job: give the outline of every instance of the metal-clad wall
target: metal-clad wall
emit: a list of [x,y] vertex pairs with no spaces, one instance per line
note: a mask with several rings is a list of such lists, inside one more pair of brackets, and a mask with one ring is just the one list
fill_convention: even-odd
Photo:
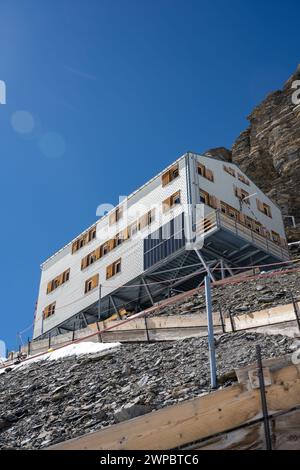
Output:
[[184,214],[180,214],[175,218],[171,220],[166,224],[165,224],[157,230],[150,234],[144,240],[144,270],[146,270],[182,248],[185,244],[184,227]]
[[[187,203],[185,158],[180,158],[179,163],[180,176],[163,188],[161,182],[161,176],[156,177],[127,199],[129,213],[137,211],[141,215],[153,206],[157,205],[156,210],[155,220],[150,227],[143,230],[141,239],[132,239],[128,240],[82,271],[80,260],[104,242],[96,239],[92,241],[75,253],[71,253],[71,244],[65,247],[43,264],[34,330],[34,338],[53,328],[98,300],[99,295],[98,288],[87,294],[84,294],[85,281],[99,272],[99,282],[103,285],[102,294],[104,296],[112,292],[119,286],[142,274],[144,267],[144,243],[143,238],[182,212],[183,205]],[[48,282],[70,267],[70,280],[49,294],[46,294]],[[178,190],[181,191],[181,203],[172,210],[166,213],[162,212],[162,202]],[[106,267],[118,259],[122,259],[121,272],[106,281]],[[42,316],[43,309],[52,302],[56,302],[56,313],[43,321]],[[108,226],[108,217],[103,217],[97,224],[97,231]],[[114,235],[126,227],[129,222],[121,219],[120,223],[116,226]],[[129,223],[137,218],[133,216]]]
[[[200,188],[213,195],[238,210],[240,210],[240,206],[238,198],[234,195],[234,185],[245,190],[250,194],[253,194],[253,197],[249,198],[250,205],[243,204],[242,212],[252,218],[256,219],[265,227],[269,230],[273,230],[278,233],[281,237],[286,238],[284,226],[281,212],[278,206],[259,189],[251,180],[248,176],[239,169],[237,165],[207,157],[201,156],[194,154],[196,161],[203,164],[213,171],[214,175],[214,181],[212,182],[201,176],[196,174],[195,180],[198,185],[198,195]],[[249,186],[224,171],[223,166],[225,164],[241,174],[249,180],[250,184]],[[256,197],[262,202],[267,204],[271,207],[272,219],[258,210],[256,202]],[[209,207],[205,207],[205,213],[211,212],[213,209]],[[199,195],[196,203],[200,202]],[[195,166],[195,171],[197,170]]]

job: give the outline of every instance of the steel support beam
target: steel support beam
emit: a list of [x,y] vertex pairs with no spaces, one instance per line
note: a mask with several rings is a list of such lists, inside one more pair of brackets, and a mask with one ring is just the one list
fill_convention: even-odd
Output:
[[114,299],[112,295],[110,295],[110,299],[116,314],[119,319],[121,319],[121,317],[118,310]]
[[86,319],[85,314],[84,312],[81,312],[81,316],[83,319],[85,326],[86,328],[88,325],[88,323]]
[[152,305],[152,306],[154,305],[154,301],[150,290],[148,285],[147,282],[146,282],[144,277],[142,277],[142,282],[145,288]]
[[234,262],[239,264],[241,262],[247,259],[252,257],[257,254],[261,252],[261,250],[259,249],[252,251],[245,255],[241,257],[234,260]]
[[207,263],[205,261],[199,250],[195,249],[195,251],[202,264],[207,272],[210,278],[214,283],[215,281],[215,279],[211,272],[209,267]]

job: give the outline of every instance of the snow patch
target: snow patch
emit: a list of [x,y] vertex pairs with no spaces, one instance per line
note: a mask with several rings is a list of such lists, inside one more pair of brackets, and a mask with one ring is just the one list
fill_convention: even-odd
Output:
[[[112,343],[102,343],[86,342],[77,343],[68,345],[59,349],[48,352],[37,357],[32,356],[32,357],[29,356],[27,360],[16,365],[8,366],[15,369],[29,365],[33,363],[48,360],[46,361],[51,361],[60,359],[71,356],[78,356],[96,354],[103,351],[111,349],[117,349],[122,345],[118,342]],[[0,370],[0,374],[5,372],[4,368]]]

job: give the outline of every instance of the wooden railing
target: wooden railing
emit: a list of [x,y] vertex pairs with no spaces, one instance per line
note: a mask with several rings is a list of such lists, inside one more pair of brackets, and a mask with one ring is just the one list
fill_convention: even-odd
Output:
[[289,259],[289,254],[288,249],[280,245],[279,245],[260,234],[254,231],[237,221],[218,211],[213,211],[197,223],[197,232],[201,234],[205,234],[213,230],[223,228],[232,232],[259,247],[271,253],[277,257],[285,259]]

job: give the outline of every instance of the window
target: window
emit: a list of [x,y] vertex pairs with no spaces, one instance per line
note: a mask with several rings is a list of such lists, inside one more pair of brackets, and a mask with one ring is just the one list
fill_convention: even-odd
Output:
[[249,205],[250,205],[250,200],[249,198],[250,194],[241,188],[234,186],[234,192],[236,197],[240,199],[240,201],[245,203]]
[[100,247],[90,253],[81,260],[81,270],[85,269],[87,267],[92,264],[100,258]]
[[231,175],[231,176],[236,177],[235,170],[229,166],[225,165],[223,165],[223,167],[224,171]]
[[262,224],[259,222],[255,220],[254,219],[252,223],[253,225],[253,230],[258,233],[261,234],[262,232]]
[[163,212],[166,212],[172,208],[173,206],[181,203],[180,192],[181,191],[177,191],[177,192],[170,196],[170,197],[163,201]]
[[138,229],[137,222],[133,222],[135,223],[131,224],[130,229],[130,235],[133,236],[137,233]]
[[179,176],[179,168],[178,164],[176,164],[162,175],[162,186],[164,187]]
[[43,318],[46,319],[51,316],[55,314],[55,310],[56,302],[53,302],[44,308],[43,313]]
[[123,209],[122,207],[118,207],[109,217],[109,225],[112,225],[121,219],[123,215]]
[[72,255],[88,243],[96,238],[96,225],[89,230],[74,241],[72,245]]
[[209,205],[209,193],[205,192],[207,191],[201,190],[200,191],[200,202],[204,204]]
[[275,243],[280,244],[280,235],[276,232],[272,230],[271,235],[272,233],[272,239]]
[[99,274],[97,274],[85,281],[85,294],[93,290],[98,286],[99,282]]
[[70,270],[71,269],[68,269],[48,283],[47,286],[47,294],[51,293],[54,290],[69,280]]
[[62,279],[62,283],[64,283],[68,281],[70,276],[70,269],[69,269],[63,273]]
[[257,206],[258,210],[267,216],[271,218],[272,218],[271,209],[269,205],[260,201],[259,199],[256,199]]
[[95,227],[89,231],[89,241],[91,241],[96,238],[96,227]]
[[207,179],[212,182],[214,181],[214,177],[213,172],[202,164],[198,164],[198,174],[203,177]]
[[121,245],[122,244],[124,240],[123,235],[122,233],[118,233],[115,238],[115,245],[116,247]]
[[113,263],[111,265],[107,266],[106,271],[106,279],[108,279],[116,275],[116,274],[121,272],[121,258],[119,259]]
[[101,247],[101,252],[102,256],[106,255],[109,251],[109,245],[107,241],[106,243],[104,243]]
[[238,180],[249,186],[250,184],[249,180],[243,175],[239,173],[238,174]]
[[239,213],[236,209],[222,201],[220,201],[220,204],[221,212],[227,215],[231,218],[237,220],[238,220]]
[[253,219],[248,216],[245,216],[245,222],[246,226],[252,230],[253,228]]
[[141,230],[152,223],[154,220],[155,214],[155,210],[153,209],[149,211],[141,217],[139,218],[138,223],[138,229]]

